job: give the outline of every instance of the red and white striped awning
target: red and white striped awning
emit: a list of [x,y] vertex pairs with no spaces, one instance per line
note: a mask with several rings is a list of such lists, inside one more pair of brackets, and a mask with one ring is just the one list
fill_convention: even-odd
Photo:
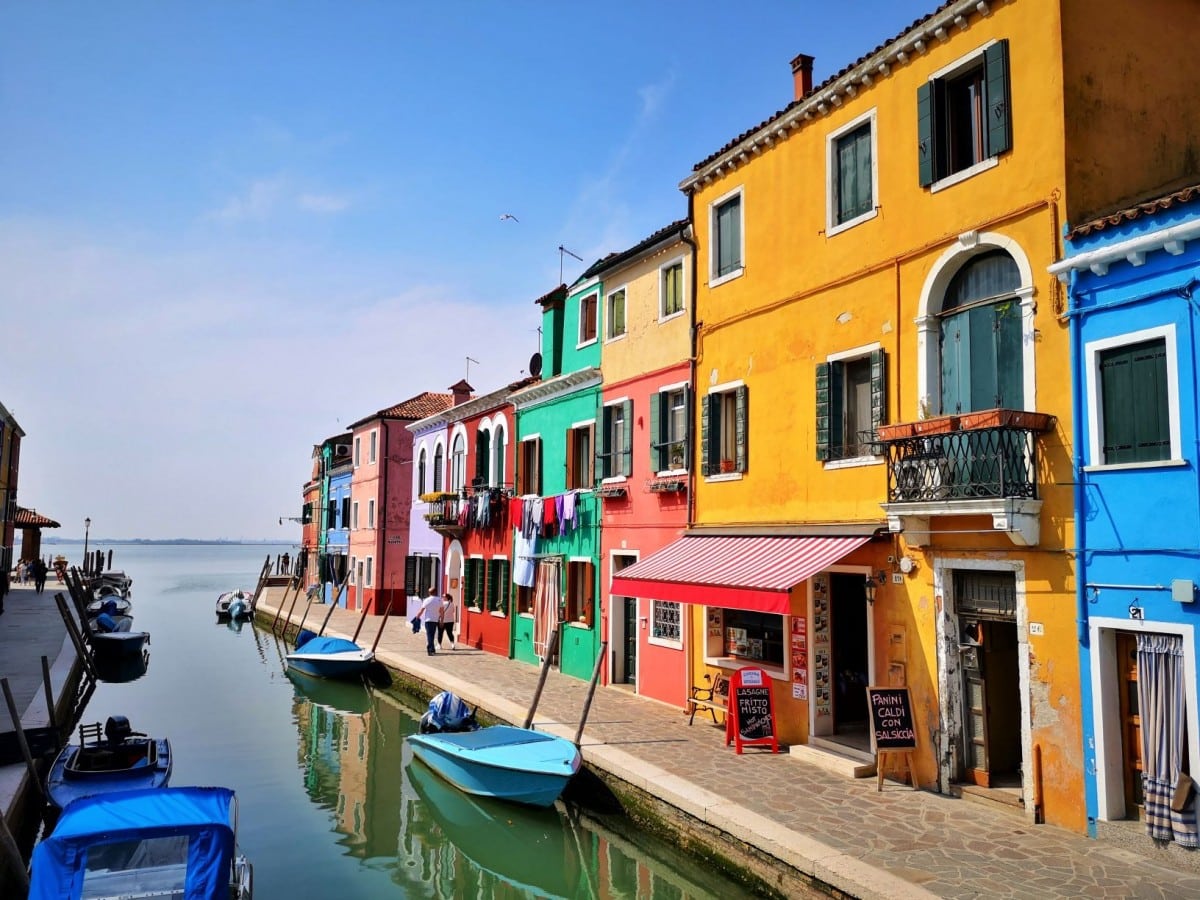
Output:
[[793,587],[841,559],[870,540],[870,535],[829,537],[800,536],[686,536],[648,557],[616,573],[612,578],[611,595],[626,596],[744,609],[779,614],[790,614],[789,593]]

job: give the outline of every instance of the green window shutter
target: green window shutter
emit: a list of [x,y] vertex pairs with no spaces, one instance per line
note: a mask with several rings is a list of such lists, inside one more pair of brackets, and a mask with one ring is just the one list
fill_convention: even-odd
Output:
[[628,478],[632,475],[632,443],[633,421],[633,405],[632,400],[626,400],[623,405],[624,416],[623,445],[621,449],[621,474]]
[[486,596],[489,609],[495,609],[497,604],[498,590],[496,560],[489,560],[485,562],[487,574]]
[[595,471],[594,476],[597,483],[603,479],[610,476],[609,463],[611,449],[609,445],[611,426],[611,407],[601,407],[598,411],[597,420],[600,424],[599,433],[595,435],[594,441],[595,445]]
[[870,355],[871,375],[871,423],[872,429],[876,429],[887,422],[886,356],[883,349],[873,351]]
[[650,465],[652,474],[664,470],[663,459],[663,438],[661,428],[660,408],[665,402],[665,395],[661,393],[652,393],[650,397],[650,423],[649,427],[650,445]]
[[987,123],[987,153],[989,157],[998,155],[1011,149],[1012,143],[1010,76],[1009,67],[1009,45],[1007,39],[1003,39],[985,49],[985,88]]
[[417,576],[418,562],[417,557],[409,555],[405,559],[404,577],[405,579],[405,592],[407,596],[418,596]]
[[830,457],[830,384],[831,364],[827,362],[817,363],[816,370],[816,456],[819,461],[827,461]]
[[431,583],[428,561],[429,563],[429,557],[416,557],[415,588],[412,595],[420,597],[424,597]]
[[933,81],[920,86],[917,93],[918,113],[918,145],[919,183],[922,187],[931,185],[937,178],[935,162],[936,155],[935,140],[935,118]]
[[951,414],[962,412],[962,401],[967,379],[966,370],[969,359],[969,330],[965,327],[967,320],[965,313],[944,318],[939,322],[940,332],[941,390],[940,409],[935,411],[944,414]]
[[684,388],[684,433],[683,437],[684,451],[684,468],[693,472],[692,455],[692,443],[691,438],[692,434],[693,396],[691,386]]
[[1022,309],[1018,300],[1014,298],[993,307],[996,313],[994,328],[997,368],[997,406],[1018,409],[1024,409],[1024,391],[1022,337]]
[[717,395],[708,394],[701,399],[701,419],[700,432],[701,454],[701,474],[705,476],[712,474],[712,461],[718,457],[713,448],[714,423],[712,423],[714,402]]
[[741,386],[735,389],[735,406],[736,410],[735,431],[736,463],[736,471],[743,473],[748,470],[748,386]]
[[510,566],[508,560],[497,560],[498,577],[497,582],[497,611],[507,615],[509,608],[511,589],[511,580],[509,576]]

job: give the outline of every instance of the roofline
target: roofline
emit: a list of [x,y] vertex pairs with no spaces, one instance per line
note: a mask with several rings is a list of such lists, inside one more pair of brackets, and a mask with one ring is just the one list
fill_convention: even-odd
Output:
[[1122,241],[1071,255],[1048,267],[1049,272],[1065,283],[1072,271],[1090,270],[1100,276],[1105,275],[1113,262],[1127,260],[1133,265],[1142,265],[1148,252],[1164,249],[1173,255],[1181,255],[1187,241],[1200,239],[1200,217],[1191,221],[1163,228]]
[[690,229],[690,223],[686,218],[674,222],[624,251],[620,252],[616,256],[595,271],[595,275],[599,277],[617,270],[640,262],[654,255],[669,246],[678,243],[685,243],[686,234]]
[[780,537],[799,536],[846,536],[873,537],[888,533],[888,526],[886,521],[869,520],[852,522],[815,522],[780,524],[746,525],[694,525],[687,528],[683,533],[685,537],[753,536],[776,536]]
[[592,366],[581,369],[539,382],[510,395],[509,400],[517,411],[527,408],[572,391],[600,385],[601,381],[600,368]]
[[507,397],[510,389],[506,387],[450,408],[446,411],[429,416],[404,426],[411,432],[415,433],[439,425],[446,425],[481,413],[492,407],[497,407],[507,404]]
[[726,169],[733,171],[748,160],[749,154],[758,155],[815,117],[821,117],[844,104],[843,97],[855,97],[861,88],[869,88],[876,77],[885,77],[890,74],[892,65],[904,65],[913,57],[924,53],[929,40],[943,41],[949,39],[951,26],[966,29],[972,12],[984,16],[990,14],[989,3],[998,0],[958,0],[940,11],[935,11],[840,75],[826,81],[805,98],[795,101],[716,157],[697,165],[692,173],[680,182],[679,190],[688,193],[724,175]]

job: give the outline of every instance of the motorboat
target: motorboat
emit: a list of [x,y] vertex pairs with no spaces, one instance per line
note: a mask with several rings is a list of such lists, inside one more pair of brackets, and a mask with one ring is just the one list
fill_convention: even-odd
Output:
[[93,656],[93,663],[98,680],[109,683],[126,683],[134,681],[147,674],[150,656],[148,648],[144,648],[141,654],[110,658],[103,656]]
[[99,614],[87,619],[87,626],[90,634],[102,633],[125,632],[132,631],[133,615],[115,613],[105,610]]
[[[88,640],[91,645],[93,659],[97,661],[109,661],[141,656],[150,640],[149,632],[135,631],[131,628],[132,618],[125,615],[113,630],[89,629]],[[98,616],[97,621],[108,615]],[[121,624],[127,625],[122,631]]]
[[130,615],[132,610],[132,602],[129,598],[115,595],[108,595],[93,600],[86,605],[86,612],[89,617],[97,616],[103,612],[107,612],[111,614]]
[[216,600],[216,615],[217,622],[250,618],[254,613],[254,599],[252,591],[238,589],[222,593]]
[[374,653],[347,639],[317,635],[307,631],[301,631],[297,638],[295,650],[285,655],[287,665],[307,675],[321,678],[342,679],[361,678],[374,660]]
[[572,742],[554,735],[509,725],[496,725],[473,731],[414,734],[407,738],[415,756],[446,781],[468,794],[499,799],[537,807],[552,806],[581,765],[581,753]]
[[130,593],[133,579],[121,570],[109,570],[98,574],[92,577],[91,582],[93,593],[97,596],[104,596],[114,594],[124,597]]
[[110,716],[102,727],[100,723],[80,726],[79,744],[68,744],[58,755],[47,776],[46,793],[52,806],[60,810],[78,798],[106,792],[145,788],[161,788],[168,784],[172,768],[172,755],[169,739],[155,738],[132,730],[125,716]]
[[449,691],[442,691],[431,699],[427,709],[420,719],[419,730],[420,734],[458,732],[479,730],[480,726],[476,718],[476,710],[471,709],[465,702]]
[[228,898],[232,900],[252,900],[253,865],[236,849],[237,810],[235,792],[225,787],[170,787],[121,791],[77,799],[64,810],[53,832],[33,849],[29,900],[57,900],[83,896],[91,900],[115,900],[119,898]]

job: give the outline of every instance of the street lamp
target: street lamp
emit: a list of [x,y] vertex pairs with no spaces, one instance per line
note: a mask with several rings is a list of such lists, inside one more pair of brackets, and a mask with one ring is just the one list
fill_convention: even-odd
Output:
[[88,548],[88,539],[91,521],[90,517],[85,517],[85,534],[84,557],[84,567],[87,568]]

